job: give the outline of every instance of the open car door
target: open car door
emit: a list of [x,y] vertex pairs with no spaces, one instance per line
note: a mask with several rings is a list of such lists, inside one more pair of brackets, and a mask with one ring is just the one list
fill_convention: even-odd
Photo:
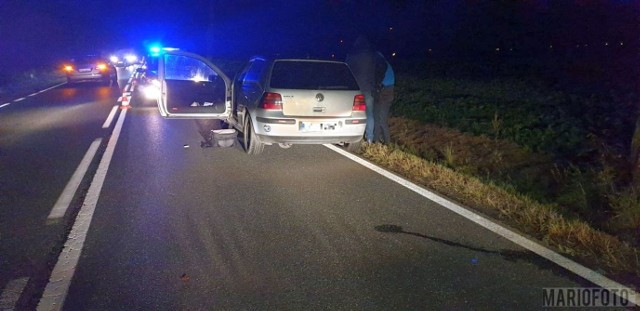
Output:
[[196,54],[179,51],[168,51],[159,55],[158,76],[161,88],[161,93],[158,102],[158,107],[161,115],[166,118],[209,119],[221,119],[226,120],[230,118],[232,106],[231,99],[231,80],[216,66],[204,58]]

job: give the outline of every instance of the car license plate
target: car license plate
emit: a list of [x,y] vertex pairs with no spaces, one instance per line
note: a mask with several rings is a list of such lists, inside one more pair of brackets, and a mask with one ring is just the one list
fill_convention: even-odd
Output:
[[302,132],[309,132],[328,131],[335,130],[337,127],[337,123],[328,122],[324,123],[314,122],[300,122],[299,125],[299,130]]
[[82,72],[88,72],[92,70],[89,68],[82,68],[77,71]]

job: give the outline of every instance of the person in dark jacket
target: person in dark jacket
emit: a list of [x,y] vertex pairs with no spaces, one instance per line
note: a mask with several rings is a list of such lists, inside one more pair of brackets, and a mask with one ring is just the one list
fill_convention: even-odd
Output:
[[374,97],[374,141],[386,144],[390,143],[390,130],[388,124],[388,119],[389,113],[394,97],[394,93],[395,75],[392,67],[381,53],[380,56],[384,61],[386,68],[383,75],[377,78],[378,83],[378,87]]
[[368,40],[363,36],[359,36],[356,40],[351,51],[346,57],[346,61],[354,75],[359,86],[365,97],[367,120],[365,134],[365,138],[368,143],[374,142],[374,92],[376,91],[377,83],[376,78],[381,70],[385,70],[383,59],[380,58],[380,54],[375,51]]

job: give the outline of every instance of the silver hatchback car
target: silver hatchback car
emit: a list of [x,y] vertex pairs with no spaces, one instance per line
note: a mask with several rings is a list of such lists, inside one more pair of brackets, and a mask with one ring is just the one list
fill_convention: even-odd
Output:
[[199,55],[182,51],[168,51],[159,56],[158,76],[160,88],[160,95],[157,100],[160,113],[165,118],[208,119],[222,119],[242,133],[242,139],[245,151],[250,154],[260,154],[266,145],[276,144],[286,149],[294,144],[342,144],[349,150],[356,150],[362,142],[366,125],[366,106],[364,97],[349,67],[345,62],[307,59],[272,59],[254,56],[232,80],[217,65]]
[[347,145],[349,149],[357,148],[362,141],[366,123],[366,107],[364,98],[354,77],[346,63],[337,61],[301,59],[269,59],[262,57],[253,57],[234,80],[234,114],[240,125],[247,152],[255,155],[261,152],[265,144],[280,144],[283,148],[295,144],[314,144],[339,143]]

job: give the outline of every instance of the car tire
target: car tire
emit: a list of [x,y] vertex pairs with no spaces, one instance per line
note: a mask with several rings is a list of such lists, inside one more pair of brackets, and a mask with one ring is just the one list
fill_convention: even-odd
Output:
[[258,138],[253,129],[251,118],[247,115],[245,119],[244,125],[243,138],[243,142],[244,148],[247,154],[252,155],[257,155],[261,154],[264,148],[264,144]]
[[344,148],[348,151],[353,153],[358,152],[360,151],[362,144],[363,139],[360,139],[359,141],[351,143],[344,143]]

